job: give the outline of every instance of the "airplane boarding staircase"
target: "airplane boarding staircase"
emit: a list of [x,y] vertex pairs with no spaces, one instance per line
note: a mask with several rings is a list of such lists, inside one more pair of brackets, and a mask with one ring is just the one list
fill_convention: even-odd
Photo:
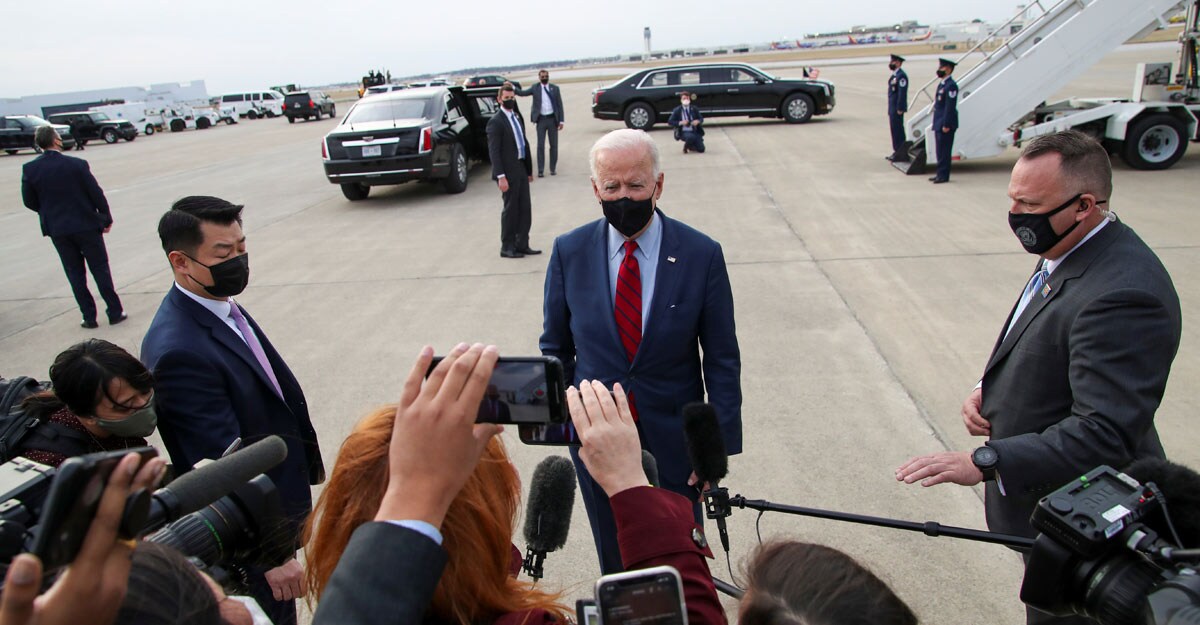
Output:
[[[953,156],[959,158],[977,158],[997,155],[1014,142],[1012,126],[1045,100],[1082,74],[1105,55],[1127,41],[1167,25],[1167,20],[1191,2],[1184,0],[1062,0],[1045,9],[1050,0],[1033,0],[1025,9],[958,59],[960,67],[969,63],[972,54],[982,54],[985,58],[964,74],[954,76],[959,86],[958,108],[959,126],[954,141]],[[934,94],[939,80],[935,78],[920,89],[908,107],[911,112],[924,98],[929,104],[905,121],[911,162],[893,164],[910,175],[923,174],[936,160],[932,122]],[[1003,41],[1011,26],[1023,19],[1029,20],[1018,33]]]

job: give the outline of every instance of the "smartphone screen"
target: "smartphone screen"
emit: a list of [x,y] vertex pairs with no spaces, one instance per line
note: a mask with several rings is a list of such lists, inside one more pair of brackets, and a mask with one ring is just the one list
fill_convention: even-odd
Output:
[[[547,356],[499,358],[478,409],[476,423],[517,424],[521,427],[558,425],[567,422],[565,394],[562,365],[556,358]],[[443,357],[435,357],[430,368],[430,372],[441,361]]]
[[607,625],[687,625],[687,617],[684,605],[681,580],[677,571],[671,567],[664,566],[601,577],[596,586],[596,600],[601,622]]
[[600,625],[599,614],[594,600],[584,599],[578,599],[576,603],[577,625]]
[[33,540],[33,553],[41,559],[47,572],[70,564],[76,556],[95,516],[108,479],[118,462],[130,452],[141,453],[143,463],[158,454],[151,446],[134,449],[95,453],[68,459],[58,469],[47,497]]
[[523,444],[538,445],[581,445],[578,435],[573,425],[569,420],[564,423],[538,424],[518,424],[518,431],[519,438]]

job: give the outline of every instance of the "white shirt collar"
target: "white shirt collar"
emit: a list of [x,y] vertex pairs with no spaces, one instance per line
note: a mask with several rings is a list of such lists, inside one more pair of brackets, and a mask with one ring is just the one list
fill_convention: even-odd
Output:
[[1053,273],[1056,267],[1061,265],[1071,254],[1099,232],[1104,227],[1111,221],[1115,221],[1116,216],[1110,211],[1107,217],[1092,229],[1088,234],[1069,250],[1061,256],[1054,260],[1047,259],[1044,263],[1044,269],[1049,273]]
[[174,287],[191,299],[204,307],[223,321],[229,317],[233,299],[229,298],[225,300],[213,300],[196,295],[175,282]]

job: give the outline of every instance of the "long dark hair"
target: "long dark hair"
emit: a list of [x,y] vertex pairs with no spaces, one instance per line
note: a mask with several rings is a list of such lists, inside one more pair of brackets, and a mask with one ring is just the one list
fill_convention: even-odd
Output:
[[747,592],[741,604],[739,625],[916,625],[917,617],[885,582],[845,553],[822,545],[792,541],[771,543],[761,547],[753,557],[748,568]]
[[218,602],[211,589],[198,571],[185,556],[169,547],[151,542],[139,542],[133,552],[127,590],[115,622],[125,625],[222,625],[226,623],[220,613]]
[[150,393],[153,388],[153,377],[149,370],[134,356],[119,346],[100,339],[90,339],[72,346],[58,355],[48,371],[53,391],[36,394],[26,399],[21,406],[31,414],[49,414],[65,406],[77,416],[91,416],[102,397],[106,397],[116,405],[117,401],[109,394],[109,386],[113,380],[121,379],[140,393]]

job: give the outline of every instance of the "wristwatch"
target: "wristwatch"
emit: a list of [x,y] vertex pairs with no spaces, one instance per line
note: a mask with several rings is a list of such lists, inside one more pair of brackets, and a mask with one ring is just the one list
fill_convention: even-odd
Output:
[[996,467],[999,458],[996,450],[986,445],[974,449],[971,455],[972,462],[982,473],[984,481],[995,481]]

